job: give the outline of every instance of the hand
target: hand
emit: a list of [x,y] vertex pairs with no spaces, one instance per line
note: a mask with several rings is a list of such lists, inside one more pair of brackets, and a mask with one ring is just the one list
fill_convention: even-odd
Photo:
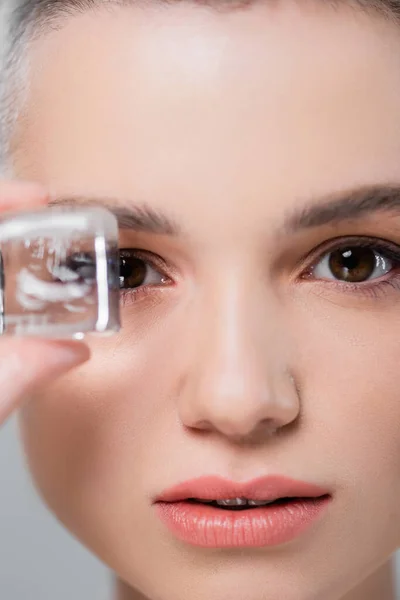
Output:
[[[52,381],[90,358],[89,348],[81,342],[45,340],[33,338],[23,338],[0,336],[0,425],[17,408],[28,393]],[[49,198],[45,189],[34,183],[14,181],[0,181],[0,217],[2,212],[28,210],[47,206]]]

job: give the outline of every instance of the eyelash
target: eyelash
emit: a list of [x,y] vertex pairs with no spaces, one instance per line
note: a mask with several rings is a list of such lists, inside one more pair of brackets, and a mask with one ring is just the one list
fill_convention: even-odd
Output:
[[[400,291],[400,247],[393,243],[377,238],[360,237],[351,236],[344,238],[337,238],[321,245],[312,251],[306,259],[313,264],[305,270],[303,269],[301,279],[319,283],[332,288],[340,293],[357,294],[367,296],[373,298],[378,298],[385,294],[388,286],[393,289]],[[362,248],[369,249],[386,259],[389,259],[393,264],[392,269],[384,276],[363,282],[355,283],[337,280],[317,279],[311,278],[316,265],[325,257],[334,252],[346,248]]]
[[145,265],[150,267],[159,273],[163,278],[168,279],[168,283],[163,282],[159,284],[143,285],[133,288],[121,288],[120,293],[123,305],[129,302],[135,302],[142,298],[154,293],[154,289],[160,291],[166,287],[170,287],[173,282],[172,278],[167,273],[169,269],[167,263],[160,256],[144,250],[136,249],[120,249],[120,256],[124,253],[135,259],[142,261]]
[[[378,298],[385,294],[387,286],[400,291],[400,246],[381,239],[350,236],[329,241],[312,250],[305,259],[300,260],[303,265],[305,260],[310,266],[302,270],[300,280],[322,283],[342,293],[359,294],[366,295],[373,298]],[[357,283],[343,282],[339,280],[313,279],[313,271],[318,263],[329,254],[347,247],[369,249],[393,262],[393,268],[382,278],[376,278],[370,281]],[[134,302],[153,293],[155,289],[159,292],[163,288],[170,287],[173,282],[167,263],[159,256],[147,251],[136,249],[125,249],[124,251],[131,257],[142,261],[156,271],[169,282],[165,283],[144,285],[134,288],[121,288],[121,296],[124,304],[130,301]],[[389,274],[398,271],[393,275]]]

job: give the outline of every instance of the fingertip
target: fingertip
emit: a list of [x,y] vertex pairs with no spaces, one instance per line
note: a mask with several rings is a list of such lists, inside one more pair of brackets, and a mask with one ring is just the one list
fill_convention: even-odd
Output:
[[88,345],[81,341],[75,341],[71,340],[61,341],[55,340],[57,341],[51,341],[50,344],[51,349],[58,353],[59,351],[63,352],[67,355],[75,356],[77,362],[81,363],[85,362],[89,360],[91,356],[91,351]]

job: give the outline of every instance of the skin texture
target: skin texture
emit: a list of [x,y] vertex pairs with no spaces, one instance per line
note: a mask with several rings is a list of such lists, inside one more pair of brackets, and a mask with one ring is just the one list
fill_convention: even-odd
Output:
[[[114,196],[167,212],[184,231],[176,237],[121,231],[121,246],[142,249],[165,259],[167,283],[125,300],[122,310],[123,332],[110,340],[89,340],[92,358],[87,364],[33,396],[21,415],[22,434],[32,474],[45,501],[58,518],[123,579],[118,594],[122,600],[362,600],[394,600],[389,560],[400,541],[399,337],[400,333],[400,286],[382,286],[374,293],[338,286],[333,277],[304,279],[308,253],[337,236],[372,236],[400,244],[400,217],[385,213],[284,235],[281,230],[286,215],[306,204],[322,204],[325,196],[366,185],[400,182],[400,35],[397,27],[343,8],[333,11],[318,3],[260,3],[247,10],[221,14],[203,8],[181,5],[167,8],[125,9],[79,16],[32,48],[32,90],[15,144],[15,177],[40,182],[55,195]],[[216,474],[240,481],[276,472],[329,487],[334,501],[317,527],[286,547],[253,551],[215,551],[191,548],[176,541],[157,519],[150,501],[165,488],[194,476]],[[316,251],[312,264],[319,264],[324,253]],[[161,282],[153,268],[151,282]]]

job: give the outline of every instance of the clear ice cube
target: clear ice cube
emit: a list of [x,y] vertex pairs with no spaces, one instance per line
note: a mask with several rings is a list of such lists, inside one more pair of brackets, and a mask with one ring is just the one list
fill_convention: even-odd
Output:
[[111,334],[120,330],[120,315],[119,306],[120,298],[118,228],[117,219],[108,211],[99,207],[80,207],[64,206],[37,210],[29,213],[0,214],[0,333],[9,335],[51,337],[67,337],[82,338],[87,333]]

